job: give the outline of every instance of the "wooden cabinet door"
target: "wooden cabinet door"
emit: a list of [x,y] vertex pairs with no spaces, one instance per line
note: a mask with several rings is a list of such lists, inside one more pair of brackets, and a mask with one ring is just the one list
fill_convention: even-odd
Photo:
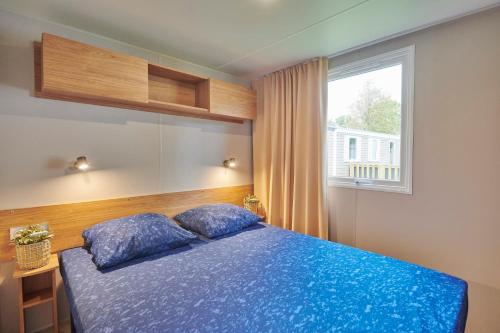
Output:
[[256,93],[252,90],[242,86],[218,80],[210,79],[210,113],[224,115],[244,119],[255,119],[256,115]]
[[42,37],[42,79],[41,90],[45,92],[71,96],[90,98],[98,100],[109,100],[145,103],[148,99],[148,62],[143,59],[113,52],[56,36],[44,33]]

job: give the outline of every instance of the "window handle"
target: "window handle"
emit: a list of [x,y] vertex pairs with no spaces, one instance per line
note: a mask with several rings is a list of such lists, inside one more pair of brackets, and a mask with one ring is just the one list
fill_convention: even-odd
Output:
[[365,179],[355,179],[355,184],[358,185],[368,185],[373,184],[373,181],[372,181]]

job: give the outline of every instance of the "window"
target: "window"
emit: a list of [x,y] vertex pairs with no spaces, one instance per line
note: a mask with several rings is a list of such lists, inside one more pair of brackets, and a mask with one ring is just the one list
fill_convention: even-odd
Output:
[[357,137],[347,136],[345,137],[344,152],[344,161],[355,161],[359,160],[360,156],[360,147],[359,140]]
[[330,183],[334,186],[353,187],[365,189],[392,191],[411,194],[411,174],[413,119],[413,70],[414,46],[405,48],[330,69],[328,88],[328,168]]
[[394,164],[395,158],[395,143],[391,141],[389,144],[389,161],[391,165]]
[[356,138],[350,138],[349,141],[349,160],[356,160],[357,156],[356,152],[357,148],[357,142]]
[[368,145],[368,152],[369,160],[373,162],[377,162],[379,159],[379,139],[369,138]]

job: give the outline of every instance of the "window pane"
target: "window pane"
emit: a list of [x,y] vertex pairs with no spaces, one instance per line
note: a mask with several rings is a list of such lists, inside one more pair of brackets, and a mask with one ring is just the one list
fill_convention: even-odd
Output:
[[356,139],[354,138],[350,138],[349,143],[349,160],[355,160],[356,158]]
[[394,142],[390,142],[389,146],[390,162],[391,165],[394,164],[394,153],[395,155],[394,146]]
[[355,178],[385,179],[399,181],[401,117],[402,69],[402,64],[392,66],[330,81],[328,87],[328,108],[329,176]]

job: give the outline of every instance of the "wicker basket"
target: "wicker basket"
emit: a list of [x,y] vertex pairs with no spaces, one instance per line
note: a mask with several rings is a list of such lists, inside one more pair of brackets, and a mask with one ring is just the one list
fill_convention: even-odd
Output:
[[37,243],[26,245],[16,245],[16,255],[17,261],[19,268],[23,270],[27,270],[41,267],[46,265],[49,263],[51,252],[51,244],[50,240],[44,240]]
[[258,214],[260,203],[258,202],[246,202],[245,204],[245,208],[250,211],[256,214]]

